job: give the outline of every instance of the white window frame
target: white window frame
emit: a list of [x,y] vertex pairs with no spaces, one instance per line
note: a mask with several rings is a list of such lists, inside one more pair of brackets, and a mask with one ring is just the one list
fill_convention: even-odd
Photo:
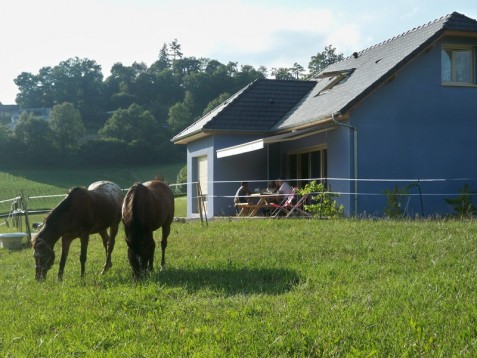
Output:
[[[476,86],[476,50],[474,46],[468,45],[444,45],[441,50],[441,81],[442,85],[451,86]],[[459,80],[457,77],[458,57],[458,53],[466,52],[470,53],[470,58],[467,69],[470,73],[470,80]],[[450,53],[450,63],[444,63],[444,52]],[[449,71],[445,66],[450,64],[450,76],[444,76],[444,71]],[[450,77],[450,79],[446,79],[445,77]]]

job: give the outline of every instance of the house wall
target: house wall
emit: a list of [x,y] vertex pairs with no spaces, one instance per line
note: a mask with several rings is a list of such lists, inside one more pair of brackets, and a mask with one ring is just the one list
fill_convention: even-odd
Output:
[[197,204],[197,197],[195,185],[197,181],[197,175],[196,158],[202,156],[208,156],[208,184],[207,217],[235,215],[235,211],[233,200],[236,191],[240,185],[240,181],[249,181],[249,186],[252,190],[256,187],[261,188],[266,187],[267,168],[265,164],[267,157],[266,150],[256,151],[239,155],[221,158],[217,158],[216,150],[253,140],[258,138],[239,136],[223,136],[215,135],[188,144],[187,149],[187,217],[191,218],[200,217],[196,210]]
[[[306,137],[293,141],[279,143],[280,149],[280,156],[286,155],[289,152],[321,146],[326,146],[328,155],[327,162],[327,169],[328,173],[327,184],[329,189],[335,193],[339,193],[338,197],[334,198],[338,204],[344,206],[346,215],[351,215],[354,211],[354,195],[349,194],[354,192],[354,182],[347,180],[343,180],[340,178],[352,178],[354,174],[353,167],[353,154],[352,150],[353,142],[353,131],[346,127],[339,127],[311,136]],[[282,166],[280,176],[284,177],[285,169]]]
[[[427,52],[420,55],[398,73],[395,79],[382,86],[351,112],[350,123],[358,128],[358,145],[359,179],[380,179],[380,181],[372,181],[360,182],[359,212],[371,215],[382,215],[387,202],[384,191],[397,185],[401,189],[420,180],[419,185],[407,189],[412,196],[406,196],[407,214],[418,215],[449,214],[453,210],[443,199],[453,197],[466,182],[472,189],[477,190],[477,168],[472,158],[477,148],[477,87],[453,87],[441,85],[441,43],[449,43],[449,39],[438,43]],[[470,43],[469,39],[454,40],[458,43]],[[365,195],[371,193],[379,195]]]
[[[188,144],[187,149],[187,206],[187,217],[190,218],[199,217],[199,214],[195,208],[197,208],[197,193],[195,184],[198,180],[197,173],[197,164],[196,159],[197,157],[206,156],[208,157],[208,167],[207,174],[209,182],[207,188],[208,196],[213,198],[214,188],[211,182],[213,175],[214,162],[210,159],[213,158],[213,142],[211,137],[208,137]],[[209,199],[207,202],[207,216],[210,216],[214,209],[214,201]],[[204,193],[204,188],[201,189]]]
[[[214,201],[216,209],[215,215],[222,216],[236,215],[233,198],[242,181],[249,181],[249,189],[253,191],[256,188],[262,189],[266,188],[267,168],[267,149],[259,150],[223,158],[217,158],[216,153],[214,161],[218,164],[214,166],[215,196]],[[250,141],[258,138],[238,136],[214,136],[215,151],[216,150]]]

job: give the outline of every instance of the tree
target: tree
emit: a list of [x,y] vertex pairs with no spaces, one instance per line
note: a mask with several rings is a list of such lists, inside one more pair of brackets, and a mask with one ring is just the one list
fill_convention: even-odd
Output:
[[198,59],[194,57],[184,57],[186,58],[181,58],[173,61],[173,66],[174,73],[178,74],[180,76],[185,76],[185,75],[193,73],[197,73],[201,71],[201,61]]
[[297,80],[301,78],[299,77],[302,77],[305,70],[300,64],[296,63],[294,63],[293,68],[292,66],[291,71],[294,75]]
[[272,68],[272,70],[271,74],[278,80],[294,80],[294,77],[290,69],[288,68]]
[[158,60],[151,65],[149,70],[154,73],[158,73],[162,71],[171,67],[171,62],[172,62],[169,55],[168,50],[167,44],[164,43],[159,53]]
[[170,48],[173,61],[173,62],[177,60],[182,58],[183,54],[181,51],[181,46],[176,38],[169,44],[169,48]]
[[16,102],[22,108],[52,107],[49,99],[45,96],[45,92],[50,91],[49,87],[50,87],[49,81],[44,77],[46,72],[52,69],[48,67],[42,69],[37,76],[27,72],[23,72],[13,80],[19,89],[19,92],[16,97]]
[[132,104],[128,109],[120,109],[116,110],[103,127],[99,130],[99,134],[105,137],[110,138],[117,139],[127,143],[140,140],[151,142],[157,131],[156,122],[151,113],[140,106],[136,104]]
[[43,119],[35,118],[32,113],[23,112],[20,116],[14,130],[14,136],[16,139],[17,143],[20,147],[12,154],[14,158],[23,162],[33,164],[36,162],[40,162],[43,164],[50,162],[56,158],[57,153],[54,148],[53,141],[53,133],[47,121]]
[[203,115],[205,115],[211,111],[225,101],[230,97],[230,94],[228,93],[222,93],[220,96],[209,102],[209,103],[205,108],[203,111]]
[[50,113],[49,119],[50,127],[54,133],[55,141],[59,149],[63,151],[77,147],[77,141],[85,134],[85,128],[79,110],[74,107],[72,103],[65,102],[61,104],[53,106],[52,110]]
[[169,110],[168,122],[173,134],[177,133],[191,123],[191,113],[188,106],[183,102],[179,102],[172,106]]
[[325,46],[325,50],[318,54],[314,56],[312,56],[308,66],[309,72],[309,76],[312,77],[316,76],[320,72],[325,68],[334,63],[342,60],[344,57],[342,53],[337,54],[335,48],[330,45],[329,46]]
[[92,60],[75,57],[61,62],[57,66],[51,67],[42,67],[37,75],[25,72],[18,76],[14,81],[19,88],[20,92],[17,96],[16,101],[23,108],[36,108],[40,107],[51,108],[53,105],[66,102],[73,104],[81,113],[82,117],[86,119],[88,123],[93,124],[102,118],[104,111],[102,107],[103,103],[103,77],[100,66]]

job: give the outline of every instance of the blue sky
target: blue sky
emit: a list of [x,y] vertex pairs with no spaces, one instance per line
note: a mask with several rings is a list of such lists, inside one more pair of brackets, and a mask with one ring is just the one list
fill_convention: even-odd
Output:
[[72,57],[93,59],[101,66],[105,78],[116,61],[128,66],[135,62],[145,62],[148,66],[155,61],[163,44],[177,39],[185,56],[206,57],[225,63],[233,61],[242,65],[265,66],[269,69],[276,67],[290,67],[296,62],[307,68],[310,58],[320,52],[330,44],[346,56],[456,11],[477,20],[477,3],[473,0],[402,0],[398,2],[371,0],[205,0],[198,1],[184,0],[16,0],[0,2],[0,41],[2,48],[0,59],[0,103],[13,104],[18,90],[13,81],[21,72],[37,73],[41,67],[54,66]]

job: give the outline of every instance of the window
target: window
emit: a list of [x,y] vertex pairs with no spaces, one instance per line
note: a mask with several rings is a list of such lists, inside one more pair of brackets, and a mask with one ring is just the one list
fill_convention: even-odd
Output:
[[308,183],[310,178],[323,178],[323,181],[327,176],[327,148],[323,148],[318,150],[314,150],[297,153],[289,154],[287,159],[287,177],[291,179],[299,179],[297,181],[291,180],[290,184],[294,186],[303,187]]
[[444,47],[441,52],[441,63],[442,83],[446,84],[463,85],[471,85],[475,84],[475,69],[476,65],[475,54],[475,49],[469,46],[468,47],[462,46],[464,47]]
[[327,84],[323,88],[316,96],[328,93],[334,86],[339,85],[347,81],[354,71],[356,69],[354,68],[349,69],[336,71],[324,72],[317,78],[321,81],[325,81],[327,78]]

